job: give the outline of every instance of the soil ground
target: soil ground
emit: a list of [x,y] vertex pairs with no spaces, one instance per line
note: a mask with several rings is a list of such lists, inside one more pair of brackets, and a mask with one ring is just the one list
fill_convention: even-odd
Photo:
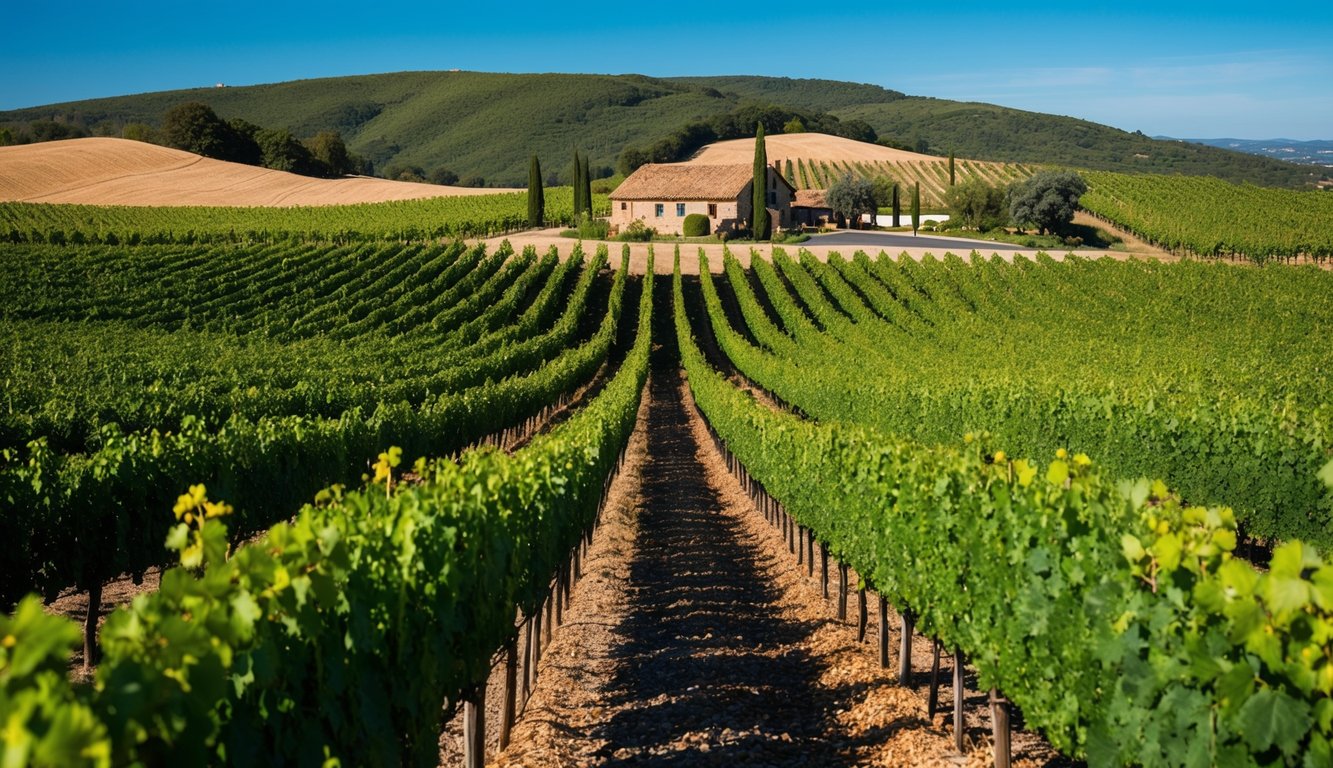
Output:
[[[521,715],[508,748],[496,754],[494,738],[487,763],[499,766],[684,765],[990,765],[990,713],[969,672],[964,752],[955,751],[950,719],[943,714],[952,701],[950,661],[942,662],[941,710],[933,721],[927,717],[926,694],[932,644],[918,635],[913,644],[913,686],[896,684],[898,631],[893,631],[892,667],[880,669],[875,638],[879,620],[872,595],[867,639],[858,642],[854,595],[848,621],[834,619],[834,604],[823,597],[815,568],[813,580],[728,471],[693,406],[670,341],[670,315],[659,319],[652,377],[624,468],[594,539],[565,619],[538,665],[538,684]],[[1038,737],[1014,733],[1014,765],[1051,766],[1068,764]],[[456,739],[441,750],[443,764],[460,764]],[[891,631],[901,627],[901,619],[890,610],[887,620]]]
[[[771,134],[765,137],[765,152],[769,162],[800,158],[840,162],[947,163],[947,158],[922,154],[820,133]],[[701,149],[689,162],[708,165],[751,164],[754,158],[755,141],[752,137],[714,142]]]
[[365,177],[322,179],[208,158],[174,149],[131,140],[98,137],[57,141],[0,148],[0,201],[142,206],[260,206],[273,207],[337,205],[522,191],[514,189],[452,187]]

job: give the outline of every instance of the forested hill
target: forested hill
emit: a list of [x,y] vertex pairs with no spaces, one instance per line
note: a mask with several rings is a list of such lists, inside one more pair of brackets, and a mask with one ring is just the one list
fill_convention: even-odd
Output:
[[831,81],[752,77],[673,78],[672,82],[714,88],[750,99],[769,101],[798,109],[821,109],[845,121],[860,120],[870,125],[881,138],[908,149],[993,161],[1060,164],[1109,171],[1216,176],[1235,182],[1248,182],[1266,186],[1302,186],[1325,176],[1327,169],[1293,168],[1291,164],[1236,151],[1179,140],[1159,139],[1076,118],[1025,111],[996,105],[906,95],[874,86]]
[[980,159],[1058,163],[1107,170],[1203,174],[1273,186],[1298,186],[1322,175],[1323,169],[1298,168],[1281,162],[1210,147],[1158,140],[1085,121],[985,105],[907,96],[878,86],[832,81],[740,76],[662,79],[633,75],[503,74],[467,72],[403,72],[386,74],[306,80],[258,86],[206,88],[113,97],[0,112],[0,130],[41,139],[56,134],[120,135],[126,124],[157,126],[168,108],[191,99],[209,104],[223,120],[237,118],[265,127],[287,127],[300,138],[325,130],[339,130],[352,151],[373,161],[378,175],[414,168],[425,176],[444,168],[460,176],[482,176],[489,185],[520,185],[526,182],[528,158],[538,152],[547,175],[567,182],[573,147],[587,152],[594,175],[609,175],[625,148],[645,148],[679,134],[686,126],[747,116],[761,104],[803,114],[822,131],[840,124],[855,134],[867,126],[886,144]]

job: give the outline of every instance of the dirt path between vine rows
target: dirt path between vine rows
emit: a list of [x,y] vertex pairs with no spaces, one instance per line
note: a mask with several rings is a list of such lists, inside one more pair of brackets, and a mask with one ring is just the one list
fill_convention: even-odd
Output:
[[[517,724],[510,747],[497,755],[489,750],[488,764],[501,766],[682,765],[972,765],[992,764],[985,693],[969,690],[965,752],[957,754],[946,716],[926,719],[926,682],[931,645],[920,637],[914,645],[915,688],[898,686],[888,670],[880,670],[873,641],[877,618],[872,604],[868,639],[858,644],[853,596],[852,623],[838,622],[821,593],[729,473],[692,406],[673,348],[656,349],[648,397],[618,488],[596,535],[566,619],[540,662],[538,684]],[[1014,765],[1047,766],[1067,763],[1038,738],[1015,733]],[[948,661],[943,665],[942,711],[951,700]],[[670,338],[669,314],[654,332],[658,341]]]

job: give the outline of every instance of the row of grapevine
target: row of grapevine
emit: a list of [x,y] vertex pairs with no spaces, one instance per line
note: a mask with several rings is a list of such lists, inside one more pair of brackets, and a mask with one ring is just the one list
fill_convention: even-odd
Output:
[[[175,207],[107,206],[31,203],[0,203],[0,241],[15,243],[85,244],[240,243],[302,242],[415,241],[497,235],[527,228],[526,194],[520,192],[489,195],[461,196],[350,205],[282,208],[266,207]],[[567,187],[546,190],[546,220],[554,224],[571,224],[574,219],[572,193]],[[609,200],[600,194],[592,200],[595,214],[609,214]]]
[[[1333,568],[1300,541],[1281,545],[1263,572],[1234,557],[1235,521],[1229,508],[1186,506],[1159,481],[1115,482],[1085,455],[1059,450],[1045,464],[1009,457],[985,434],[934,446],[837,419],[817,423],[765,406],[718,374],[694,342],[677,270],[675,323],[690,388],[707,421],[749,472],[802,525],[923,630],[971,659],[983,688],[997,688],[1023,710],[1024,719],[1063,751],[1086,757],[1092,765],[1321,765],[1333,761],[1333,646]],[[708,325],[732,365],[767,389],[837,363],[827,360],[768,353],[730,327],[705,264],[700,268]],[[858,397],[843,381],[810,384],[835,389],[829,399]]]
[[[184,485],[202,480],[242,508],[234,533],[246,535],[280,519],[322,486],[355,481],[364,470],[364,458],[395,444],[419,455],[441,455],[520,422],[590,379],[606,359],[616,335],[625,279],[625,263],[616,275],[601,323],[591,337],[581,341],[579,331],[595,278],[607,258],[603,249],[583,275],[562,315],[548,331],[530,335],[509,336],[507,327],[499,330],[504,342],[491,348],[485,335],[472,345],[480,354],[467,358],[469,346],[436,347],[442,360],[452,350],[458,361],[452,379],[425,376],[434,391],[423,391],[418,400],[375,399],[328,417],[303,413],[250,418],[239,412],[226,413],[222,423],[208,424],[195,413],[185,413],[173,430],[157,424],[129,432],[114,422],[101,426],[88,452],[60,453],[40,437],[23,447],[5,448],[0,468],[3,505],[0,561],[7,575],[0,599],[11,600],[26,589],[52,593],[71,584],[92,588],[122,571],[135,573],[159,561],[167,522],[158,514]],[[186,412],[193,401],[180,404]]]
[[[1317,270],[1263,272],[1198,264],[1154,265],[1109,261],[1027,262],[945,260],[829,259],[827,266],[805,254],[799,265],[778,251],[773,263],[752,259],[753,271],[782,328],[775,327],[754,298],[751,281],[728,256],[728,281],[752,334],[774,354],[800,360],[789,375],[769,385],[779,396],[817,418],[851,421],[927,442],[949,442],[968,432],[990,432],[1009,449],[1040,456],[1064,447],[1094,454],[1117,476],[1162,476],[1193,502],[1234,506],[1248,534],[1265,538],[1301,538],[1325,549],[1333,546],[1333,496],[1317,478],[1333,446],[1333,401],[1318,383],[1333,360],[1317,329],[1333,320],[1329,275]],[[1256,315],[1282,317],[1283,323],[1256,324]]]
[[1095,215],[1129,231],[1144,240],[1174,252],[1213,258],[1243,258],[1261,263],[1270,260],[1307,258],[1322,262],[1333,256],[1333,196],[1322,192],[1267,188],[1235,184],[1211,177],[1116,174],[1108,172],[1084,172],[1090,191],[1082,197],[1081,205]]
[[[946,161],[942,158],[938,160],[897,162],[883,161],[868,162],[830,161],[796,158],[788,180],[798,189],[825,189],[844,175],[865,179],[888,178],[908,188],[917,183],[921,184],[922,204],[929,209],[942,209],[946,207],[945,197],[949,184]],[[993,186],[1003,186],[1025,179],[1037,170],[1036,166],[1021,164],[1005,164],[966,160],[959,160],[956,166],[956,183],[977,179]]]
[[[60,301],[66,290],[32,291],[34,301],[16,306],[40,305],[51,310],[20,320],[0,320],[0,333],[13,340],[1,371],[7,382],[7,413],[0,415],[0,447],[14,447],[44,436],[55,449],[81,451],[95,445],[101,428],[111,422],[123,430],[176,430],[187,415],[217,425],[234,416],[254,418],[289,415],[333,417],[356,407],[370,413],[381,403],[421,403],[459,389],[521,373],[568,344],[581,327],[597,269],[588,270],[571,293],[564,292],[569,274],[582,265],[581,253],[560,264],[554,251],[539,260],[533,251],[513,258],[504,247],[482,260],[484,248],[463,254],[427,286],[438,291],[433,297],[401,285],[432,278],[418,270],[405,281],[391,268],[385,274],[399,281],[392,290],[374,281],[368,290],[345,292],[346,281],[317,286],[308,298],[301,287],[279,299],[264,301],[269,291],[261,291],[251,313],[276,317],[287,333],[176,330],[152,310],[155,302],[118,304],[111,300],[100,314],[117,313],[136,320],[88,323],[77,303]],[[227,292],[218,312],[231,327],[256,326],[234,293]],[[386,305],[360,314],[356,308],[382,295]],[[281,337],[299,329],[311,338],[284,343]],[[202,301],[195,321],[207,327],[210,317]],[[419,331],[403,337],[392,331]]]
[[634,345],[610,382],[585,408],[511,456],[492,450],[470,451],[459,460],[418,461],[413,485],[395,476],[396,450],[383,453],[374,478],[360,491],[332,491],[228,557],[221,505],[208,501],[202,487],[179,499],[169,545],[182,552],[182,566],[164,574],[160,590],[109,616],[104,630],[105,656],[92,687],[71,686],[63,668],[78,631],[63,620],[45,615],[34,597],[23,601],[14,615],[0,619],[0,719],[7,723],[3,749],[6,765],[241,764],[435,765],[442,721],[489,675],[492,655],[515,634],[515,611],[534,612],[566,554],[592,524],[607,479],[633,427],[649,364],[652,270],[641,295]]

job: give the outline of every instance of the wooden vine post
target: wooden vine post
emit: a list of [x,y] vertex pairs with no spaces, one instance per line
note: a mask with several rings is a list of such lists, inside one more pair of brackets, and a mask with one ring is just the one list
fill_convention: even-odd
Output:
[[525,631],[523,666],[523,698],[525,703],[531,694],[535,664],[533,641],[534,637],[533,624],[533,617],[529,616],[524,623]]
[[1011,768],[1011,731],[1009,703],[995,688],[990,690],[990,703],[992,715],[992,722],[995,768]]
[[879,652],[879,664],[882,669],[887,669],[890,663],[889,656],[889,647],[888,606],[887,599],[881,595],[878,598],[878,607],[879,623],[878,630]]
[[508,638],[505,648],[505,667],[504,696],[499,747],[505,749],[509,743],[516,715],[516,697],[518,657],[517,648],[517,635]]
[[847,619],[848,587],[848,566],[843,562],[838,562],[839,583],[837,609],[837,617],[839,621],[844,621]]
[[961,754],[964,744],[964,732],[965,728],[964,717],[964,658],[961,651],[955,649],[954,656],[953,683],[954,707],[954,735],[955,747]]
[[531,649],[531,677],[533,688],[537,684],[539,664],[541,655],[542,637],[542,606],[539,604],[532,618],[533,623]]
[[821,554],[821,586],[823,599],[827,600],[829,596],[828,589],[828,555],[827,546],[821,542],[820,550]]
[[484,680],[475,686],[464,701],[464,768],[485,768],[485,704],[486,682]]
[[939,672],[941,648],[938,641],[934,641],[932,645],[932,659],[927,706],[928,716],[933,725],[934,717],[938,709]]
[[898,676],[900,684],[909,685],[911,681],[912,666],[911,657],[911,642],[914,626],[914,619],[910,611],[904,611],[902,617],[903,628],[902,626]]
[[859,578],[858,593],[858,643],[864,642],[868,624],[867,598],[864,580]]
[[97,640],[98,621],[100,614],[103,586],[100,579],[93,578],[88,593],[88,603],[83,630],[83,671],[87,672],[98,662],[99,648]]

